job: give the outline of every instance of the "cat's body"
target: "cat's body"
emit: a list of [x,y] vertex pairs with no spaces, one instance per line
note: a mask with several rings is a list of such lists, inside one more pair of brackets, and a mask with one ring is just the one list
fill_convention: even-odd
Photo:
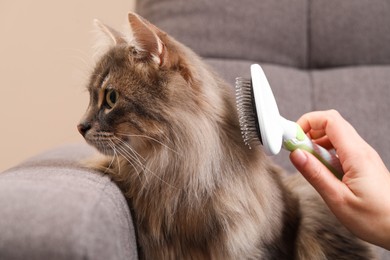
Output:
[[117,32],[100,24],[101,29],[109,35],[114,44],[98,63],[89,83],[91,98],[89,109],[78,128],[87,141],[108,157],[93,166],[109,173],[122,190],[131,203],[140,247],[140,256],[146,259],[371,259],[370,252],[364,243],[355,238],[337,222],[318,195],[299,176],[285,178],[278,168],[272,164],[259,147],[248,148],[242,141],[232,88],[217,77],[193,52],[135,14],[128,14],[134,42],[129,43]]

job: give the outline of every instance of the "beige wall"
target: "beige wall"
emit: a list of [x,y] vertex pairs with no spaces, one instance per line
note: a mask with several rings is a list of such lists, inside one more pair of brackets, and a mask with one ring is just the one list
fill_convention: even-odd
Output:
[[31,1],[13,0],[1,0],[0,5],[0,151],[0,171],[5,169],[31,156],[56,146],[83,141],[76,129],[77,123],[85,110],[88,103],[88,96],[85,90],[88,74],[92,66],[92,48],[94,38],[92,20],[96,18],[115,27],[121,28],[126,21],[127,12],[134,8],[134,0],[100,1],[86,0],[80,1],[74,0],[62,1],[40,0]]

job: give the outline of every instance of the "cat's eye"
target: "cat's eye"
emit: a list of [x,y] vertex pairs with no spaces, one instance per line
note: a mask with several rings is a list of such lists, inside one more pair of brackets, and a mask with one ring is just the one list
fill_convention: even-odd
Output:
[[119,96],[118,92],[112,89],[110,89],[106,91],[106,102],[109,108],[113,108],[117,101]]

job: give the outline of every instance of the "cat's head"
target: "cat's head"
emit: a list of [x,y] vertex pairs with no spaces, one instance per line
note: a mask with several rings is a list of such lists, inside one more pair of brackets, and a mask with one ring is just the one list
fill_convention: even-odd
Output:
[[[204,88],[204,82],[211,86],[217,84],[198,57],[190,50],[156,27],[138,15],[131,12],[128,16],[130,28],[128,36],[98,22],[96,23],[109,42],[109,47],[97,63],[89,81],[88,88],[90,95],[90,102],[87,110],[78,127],[79,132],[83,135],[87,142],[95,147],[102,153],[108,155],[113,155],[117,153],[126,153],[129,147],[135,150],[165,146],[175,146],[177,142],[182,142],[182,146],[189,145],[184,139],[192,136],[192,140],[210,138],[210,133],[214,131],[209,119],[213,118],[215,113],[220,113],[222,99],[216,91],[218,87]],[[187,142],[192,142],[190,137]]]

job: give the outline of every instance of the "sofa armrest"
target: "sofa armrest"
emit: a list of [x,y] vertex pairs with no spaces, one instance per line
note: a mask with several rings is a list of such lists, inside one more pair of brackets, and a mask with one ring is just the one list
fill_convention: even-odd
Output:
[[106,176],[82,167],[79,163],[80,159],[91,154],[91,149],[85,145],[72,145],[53,150],[33,158],[0,174],[0,259],[137,259],[137,251],[134,228],[130,212],[124,196],[113,182]]

